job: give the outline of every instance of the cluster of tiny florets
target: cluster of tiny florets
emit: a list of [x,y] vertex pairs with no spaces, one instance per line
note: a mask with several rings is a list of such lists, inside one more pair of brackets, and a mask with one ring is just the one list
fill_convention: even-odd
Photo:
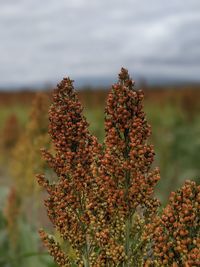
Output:
[[[159,202],[154,196],[154,188],[160,177],[158,168],[151,168],[154,158],[154,150],[152,145],[148,144],[148,139],[151,134],[151,130],[143,111],[143,101],[144,95],[142,91],[134,89],[134,82],[129,78],[128,71],[122,67],[117,84],[113,85],[109,93],[105,113],[105,127],[106,135],[103,145],[99,144],[97,140],[88,130],[88,124],[83,114],[83,110],[73,86],[73,81],[68,78],[63,79],[54,92],[52,105],[49,111],[49,130],[54,146],[54,154],[43,149],[42,154],[57,176],[53,184],[43,175],[37,175],[39,184],[47,190],[49,197],[45,202],[50,220],[62,239],[60,244],[50,237],[44,231],[40,232],[41,238],[59,266],[89,266],[93,267],[110,266],[157,266],[166,266],[166,257],[163,250],[165,243],[158,243],[157,232],[159,232],[158,238],[165,236],[165,228],[169,226],[169,232],[175,221],[182,223],[181,234],[188,233],[180,216],[182,216],[175,203],[184,203],[188,208],[192,207],[191,214],[185,214],[183,221],[190,215],[190,222],[198,211],[192,209],[196,204],[188,202],[186,194],[181,198],[181,202],[176,202],[174,197],[169,206],[165,209],[161,218],[157,215]],[[187,262],[187,258],[181,254],[179,263]],[[200,223],[195,221],[192,225],[193,229]],[[197,250],[192,248],[192,255],[197,255]],[[173,214],[172,218],[167,215],[170,209]],[[187,266],[193,266],[191,262],[191,256]],[[192,199],[198,199],[196,192]],[[194,241],[199,244],[199,237]],[[167,234],[166,240],[172,238]],[[189,190],[184,189],[180,192],[185,192]],[[169,264],[175,263],[169,260]],[[181,242],[178,238],[176,242]]]
[[[139,206],[149,206],[152,199],[153,189],[159,178],[159,173],[158,169],[151,171],[149,171],[154,158],[154,151],[152,145],[147,144],[147,140],[151,133],[150,127],[146,120],[144,111],[143,110],[143,99],[144,95],[142,91],[134,89],[134,82],[129,77],[127,70],[123,69],[119,75],[119,82],[113,86],[108,98],[106,112],[105,131],[106,129],[105,150],[104,157],[101,163],[102,171],[111,177],[118,189],[116,199],[124,198],[124,213],[130,214],[130,210],[134,210]],[[157,205],[157,201],[155,201],[155,208]]]
[[[144,223],[147,223],[155,213],[159,204],[153,196],[154,187],[159,179],[159,173],[158,169],[149,171],[154,157],[154,151],[152,146],[147,144],[147,140],[151,133],[150,127],[147,122],[143,110],[143,92],[134,89],[134,83],[129,77],[127,70],[122,68],[118,83],[113,85],[108,96],[106,111],[105,128],[106,134],[103,153],[99,156],[98,166],[94,167],[95,185],[93,189],[92,203],[95,203],[96,209],[91,211],[96,227],[96,237],[102,253],[104,253],[105,262],[116,265],[125,262],[129,262],[133,264],[139,261],[136,248],[134,243],[140,243],[141,234]],[[138,232],[133,231],[133,227],[138,227]],[[136,225],[136,217],[139,218]]]
[[146,266],[171,266],[175,267],[182,266],[200,266],[200,186],[197,186],[193,181],[186,181],[182,188],[176,192],[172,192],[169,200],[169,204],[165,207],[160,217],[156,217],[149,226],[149,229],[152,235],[152,248],[153,252],[150,259],[146,262],[150,264]]
[[65,254],[62,250],[59,244],[60,243],[55,242],[55,241],[52,237],[47,235],[43,230],[40,230],[39,232],[40,236],[44,243],[44,244],[49,250],[50,255],[51,255],[60,267],[70,267],[69,260]]
[[[146,141],[150,134],[150,127],[146,121],[142,103],[143,93],[134,89],[134,83],[129,77],[127,70],[123,69],[119,75],[119,82],[113,86],[108,97],[105,126],[106,134],[105,142],[102,147],[88,130],[88,124],[82,113],[83,109],[73,88],[73,82],[68,78],[64,79],[58,86],[53,95],[53,103],[49,112],[50,125],[49,130],[54,146],[55,151],[54,155],[43,149],[42,154],[58,176],[58,180],[52,184],[42,175],[37,176],[39,183],[48,190],[49,196],[45,203],[49,217],[55,227],[59,232],[64,241],[68,241],[76,254],[78,264],[91,262],[92,266],[103,266],[107,264],[116,265],[124,262],[131,261],[131,254],[135,247],[131,244],[131,240],[140,239],[143,223],[153,215],[159,203],[153,197],[153,188],[159,178],[159,174],[157,170],[150,171],[150,167],[153,161],[154,153],[152,146],[148,145]],[[137,224],[137,234],[132,227]],[[45,245],[49,239],[45,239]]]
[[82,113],[82,108],[77,96],[73,88],[73,81],[67,78],[60,83],[54,93],[53,98],[53,104],[50,109],[49,114],[50,125],[49,130],[54,146],[55,156],[43,149],[42,154],[59,178],[55,184],[49,184],[42,174],[38,176],[39,183],[47,189],[49,196],[45,203],[48,210],[49,217],[55,227],[59,232],[64,241],[68,241],[76,253],[79,264],[83,261],[89,261],[90,254],[89,251],[92,241],[89,235],[90,229],[90,220],[88,212],[88,195],[92,189],[90,187],[93,182],[93,178],[92,163],[95,162],[95,155],[99,152],[100,146],[97,142],[96,138],[91,135],[88,130],[88,124]]

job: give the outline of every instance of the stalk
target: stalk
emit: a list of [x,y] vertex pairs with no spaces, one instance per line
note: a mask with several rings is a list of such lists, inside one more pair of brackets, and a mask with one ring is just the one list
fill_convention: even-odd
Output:
[[86,239],[86,244],[84,248],[83,260],[84,264],[85,267],[90,267],[89,258],[89,251],[87,237]]
[[130,239],[131,223],[131,217],[129,214],[127,221],[126,220],[125,235],[125,251],[127,258],[127,259],[124,266],[130,267],[128,266],[130,266],[129,263],[129,259],[130,243]]
[[[127,217],[125,228],[125,253],[127,257],[127,259],[124,266],[129,266],[129,258],[130,244],[130,240],[131,222],[131,214],[129,211],[128,219]],[[127,204],[127,206],[129,206],[128,199],[127,199],[129,187],[130,185],[130,171],[126,171],[125,174],[125,196]],[[128,135],[129,131],[127,128],[124,133],[124,137],[125,143],[126,144],[124,156],[125,160],[129,158],[129,149],[128,145],[130,141]]]

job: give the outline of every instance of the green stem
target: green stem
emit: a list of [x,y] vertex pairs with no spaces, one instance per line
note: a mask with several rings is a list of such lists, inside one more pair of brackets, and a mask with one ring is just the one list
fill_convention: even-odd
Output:
[[[125,230],[125,253],[127,257],[127,258],[124,264],[124,267],[126,266],[129,267],[130,265],[129,261],[130,247],[130,235],[131,229],[132,217],[129,208],[129,212],[128,217],[126,221]],[[128,196],[128,192],[130,184],[130,171],[126,171],[125,174],[125,197],[127,204],[128,207],[129,205]],[[124,138],[126,146],[124,155],[125,159],[128,159],[129,157],[129,138],[128,134],[129,132],[127,129],[124,134]]]
[[89,258],[89,250],[87,236],[86,239],[86,244],[84,250],[85,250],[83,256],[84,266],[86,267],[90,267]]
[[84,223],[82,222],[80,218],[80,213],[81,215],[83,214],[83,210],[85,210],[85,198],[82,199],[80,193],[79,196],[79,202],[81,206],[79,210],[80,211],[76,213],[76,215],[78,219],[83,231],[85,234],[85,245],[83,249],[83,256],[82,256],[84,264],[84,267],[90,267],[89,258],[89,247],[87,235],[86,231],[86,227]]
[[126,259],[124,267],[125,266],[130,267],[129,262],[130,246],[130,239],[131,223],[131,215],[129,215],[126,222],[125,229],[125,253],[127,257],[127,261]]

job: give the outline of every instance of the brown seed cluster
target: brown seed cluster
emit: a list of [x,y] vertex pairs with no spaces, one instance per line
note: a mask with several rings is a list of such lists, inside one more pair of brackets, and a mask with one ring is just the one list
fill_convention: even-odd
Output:
[[[96,226],[96,237],[102,253],[104,253],[105,262],[115,265],[127,262],[136,265],[136,261],[139,265],[141,254],[139,256],[135,243],[141,243],[141,232],[144,224],[152,218],[159,204],[153,196],[154,187],[159,179],[159,173],[158,169],[149,171],[154,157],[154,151],[152,146],[147,144],[147,140],[151,133],[150,127],[147,122],[143,110],[143,92],[134,89],[134,83],[129,77],[127,70],[122,68],[118,83],[113,85],[108,97],[106,111],[106,116],[105,125],[106,135],[103,152],[94,171],[96,186],[93,190],[92,203],[95,203],[96,210],[91,210],[92,218]],[[133,227],[138,227],[137,232],[133,231]],[[143,252],[141,246],[139,251]],[[136,216],[138,219],[136,225]],[[143,241],[142,247],[145,245]]]
[[200,186],[197,186],[193,181],[186,181],[182,188],[176,192],[172,192],[168,204],[163,211],[161,217],[156,217],[152,224],[148,226],[152,236],[152,245],[153,253],[147,262],[147,266],[171,266],[175,267],[182,266],[188,267],[193,266],[200,266]]
[[55,262],[61,267],[67,267],[72,266],[69,264],[69,260],[65,254],[62,250],[60,246],[52,237],[47,235],[43,230],[40,230],[39,232],[40,236],[43,241],[45,245],[49,250],[50,255],[54,258]]
[[73,82],[68,77],[60,83],[54,93],[53,98],[53,104],[50,109],[49,114],[50,124],[49,131],[53,141],[56,153],[53,155],[44,150],[42,152],[44,157],[55,172],[59,178],[57,182],[51,185],[42,175],[38,176],[39,183],[46,188],[49,194],[49,198],[46,202],[49,217],[63,239],[68,241],[76,253],[77,258],[76,263],[81,266],[82,262],[89,263],[89,257],[92,253],[92,249],[89,251],[92,245],[92,241],[89,235],[90,229],[90,220],[87,209],[88,195],[91,194],[91,185],[94,179],[92,173],[92,165],[96,160],[95,158],[98,153],[100,146],[97,142],[96,138],[91,135],[88,130],[88,124],[85,118],[82,114],[82,108],[73,87]]
[[[152,199],[153,188],[159,179],[159,174],[158,169],[153,171],[149,171],[154,158],[154,151],[152,145],[147,145],[147,140],[151,133],[150,127],[147,123],[143,109],[143,99],[144,95],[141,90],[138,91],[134,89],[134,82],[129,77],[127,70],[122,68],[121,72],[119,75],[119,82],[113,86],[108,98],[106,112],[106,117],[105,128],[106,132],[105,149],[104,157],[101,162],[103,172],[112,178],[114,181],[116,188],[118,188],[116,198],[113,202],[115,204],[117,199],[121,199],[124,207],[123,212],[125,215],[129,215],[130,211],[134,211],[139,205],[144,208],[150,205],[153,207],[153,203],[149,203]],[[155,208],[157,205],[157,201],[155,201]]]
[[[42,174],[38,176],[39,183],[48,190],[49,198],[45,201],[49,217],[63,239],[70,243],[76,254],[76,266],[116,266],[120,264],[139,262],[143,260],[138,252],[143,246],[141,235],[144,224],[148,221],[155,212],[159,202],[153,198],[153,189],[159,178],[158,169],[150,171],[154,155],[153,147],[147,144],[147,139],[151,132],[143,111],[143,93],[134,89],[134,83],[129,77],[127,70],[122,68],[118,83],[113,86],[108,97],[105,122],[106,138],[102,147],[88,131],[88,124],[82,113],[82,108],[73,87],[72,81],[68,78],[63,80],[58,86],[54,93],[52,105],[49,112],[50,125],[49,130],[56,152],[54,156],[46,150],[42,151],[44,157],[60,179],[51,185]],[[49,239],[45,237],[45,244],[50,248]],[[71,258],[71,263],[75,264]]]
[[[148,144],[148,139],[151,133],[151,129],[146,120],[143,110],[143,91],[134,89],[134,82],[129,78],[128,71],[122,67],[118,82],[112,86],[107,102],[105,124],[106,137],[104,142],[101,146],[95,137],[90,134],[86,120],[82,113],[83,109],[74,90],[72,80],[65,78],[58,86],[53,95],[53,103],[49,112],[50,123],[49,130],[54,146],[55,151],[54,155],[43,149],[41,153],[58,176],[52,184],[44,175],[37,175],[39,184],[47,190],[49,197],[45,202],[50,220],[60,235],[63,241],[60,245],[41,230],[40,234],[45,244],[59,266],[84,266],[88,267],[115,266],[154,266],[165,266],[166,261],[159,260],[159,256],[166,258],[158,249],[164,249],[165,242],[159,245],[156,232],[159,232],[158,238],[165,235],[165,229],[180,219],[180,213],[177,206],[177,216],[168,217],[170,208],[170,212],[175,215],[175,196],[160,218],[157,214],[159,203],[153,196],[154,188],[160,177],[158,169],[151,168],[154,157],[153,146]],[[182,231],[177,233],[178,236],[187,234],[192,238],[191,232],[183,226]],[[193,203],[184,202],[188,209],[193,207]],[[191,210],[186,216],[194,219]],[[180,255],[181,263],[188,260]],[[187,197],[185,195],[180,201],[186,201]],[[195,194],[192,199],[199,199]],[[198,245],[199,238],[194,240]],[[177,261],[169,261],[174,265]],[[72,248],[73,256],[69,254]],[[200,225],[198,221],[193,225]],[[196,248],[192,253],[196,255]],[[178,251],[173,253],[176,257]],[[180,191],[185,192],[190,189]],[[166,216],[166,226],[164,221]]]

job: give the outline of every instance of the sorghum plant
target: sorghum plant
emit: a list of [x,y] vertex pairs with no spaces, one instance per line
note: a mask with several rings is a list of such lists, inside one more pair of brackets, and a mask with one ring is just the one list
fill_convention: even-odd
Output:
[[11,188],[8,197],[7,202],[5,207],[4,214],[6,221],[6,230],[7,230],[10,247],[12,253],[18,253],[19,251],[19,227],[18,229],[19,224],[19,220],[20,206],[19,199],[16,192],[15,188]]
[[159,179],[159,174],[158,169],[150,170],[154,155],[153,147],[147,144],[147,140],[151,132],[143,111],[143,93],[141,90],[137,91],[134,88],[134,83],[129,77],[127,70],[123,69],[119,75],[119,82],[113,86],[109,94],[107,103],[105,125],[106,136],[103,153],[100,157],[94,174],[96,187],[91,196],[92,209],[96,208],[96,211],[92,210],[92,219],[95,223],[96,238],[101,249],[101,265],[128,266],[133,266],[141,265],[143,259],[142,252],[146,244],[141,238],[143,227],[153,216],[158,206],[158,201],[153,198],[153,190],[155,185]]
[[[44,157],[57,174],[57,178],[54,183],[50,183],[43,175],[38,175],[39,184],[47,190],[49,197],[45,202],[50,220],[63,239],[62,243],[57,242],[54,238],[48,235],[42,229],[40,233],[41,237],[59,266],[142,266],[145,260],[143,253],[149,241],[143,234],[145,227],[155,215],[159,203],[153,196],[154,187],[159,179],[159,169],[150,169],[154,156],[153,147],[146,142],[151,133],[150,127],[147,122],[143,110],[143,92],[134,89],[134,83],[129,77],[127,70],[122,68],[119,77],[119,81],[112,86],[107,102],[105,124],[106,135],[105,142],[101,146],[88,130],[88,124],[82,113],[83,110],[73,87],[73,81],[68,78],[63,79],[54,92],[53,103],[49,112],[50,125],[49,130],[56,152],[54,156],[44,149],[42,153]],[[74,253],[68,254],[66,247],[72,249]]]
[[17,191],[20,192],[20,197],[24,197],[22,195],[31,196],[38,192],[39,188],[35,181],[35,176],[38,169],[44,170],[46,166],[41,160],[38,160],[38,154],[40,151],[42,145],[49,146],[50,141],[47,132],[48,124],[47,119],[47,115],[49,101],[47,95],[43,93],[38,93],[35,97],[32,104],[30,113],[28,121],[24,130],[21,134],[19,139],[16,145],[13,149],[11,164],[10,168],[11,170],[11,174],[14,179],[14,183]]
[[183,266],[187,267],[192,266],[200,266],[200,186],[197,186],[195,182],[190,181],[186,181],[182,188],[176,192],[172,192],[169,200],[169,204],[165,207],[161,215],[155,217],[152,223],[147,226],[149,229],[152,242],[152,254],[150,258],[146,263],[146,266],[171,266],[176,267]]
[[16,144],[18,140],[20,133],[20,127],[18,119],[15,114],[11,114],[7,119],[1,133],[0,145],[2,156],[3,154],[3,158],[0,159],[6,161],[10,156],[11,152],[13,148]]
[[55,171],[59,178],[57,182],[50,185],[48,181],[42,175],[38,177],[40,184],[46,188],[50,196],[46,203],[50,219],[65,241],[69,242],[76,254],[76,258],[69,258],[68,255],[61,252],[61,248],[55,242],[42,232],[41,235],[49,248],[51,253],[60,266],[71,266],[70,261],[81,266],[88,266],[89,262],[89,238],[88,234],[90,223],[88,215],[87,202],[88,191],[91,190],[90,186],[94,181],[92,164],[96,160],[95,158],[98,153],[100,146],[95,138],[88,132],[88,124],[85,118],[82,114],[82,108],[74,91],[71,79],[64,79],[55,91],[53,98],[53,104],[50,109],[49,114],[50,124],[49,131],[52,137],[56,153],[55,158],[47,151],[43,150],[43,155],[50,165]]

